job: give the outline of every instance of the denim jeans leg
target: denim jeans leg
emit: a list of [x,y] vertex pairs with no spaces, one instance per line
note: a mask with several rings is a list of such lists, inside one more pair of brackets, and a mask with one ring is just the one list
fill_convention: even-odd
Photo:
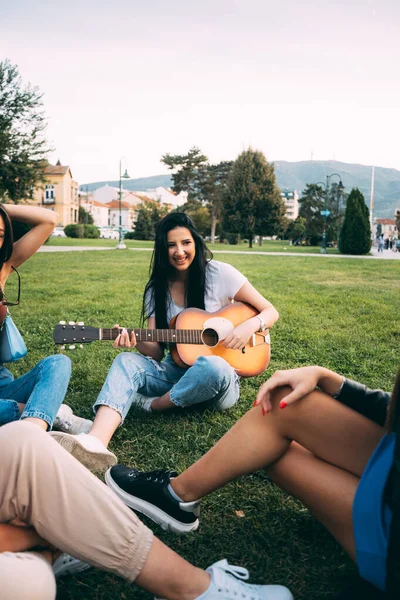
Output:
[[1,426],[14,421],[19,420],[20,416],[19,408],[17,402],[11,399],[6,399],[0,398],[0,426]]
[[135,352],[121,352],[114,360],[101,391],[93,407],[95,413],[99,406],[104,405],[111,407],[121,415],[121,426],[135,398],[135,394],[139,393],[151,397],[158,397],[169,391],[186,371],[178,367],[171,361],[166,361],[159,362]]
[[201,356],[196,361],[192,367],[188,369],[176,385],[171,389],[170,394],[171,401],[179,407],[186,407],[202,403],[208,403],[219,410],[224,410],[234,405],[237,401],[239,397],[239,378],[234,370],[223,358],[216,356],[205,357]]
[[50,430],[58,410],[64,399],[67,389],[71,373],[71,362],[69,358],[64,355],[58,354],[46,358],[39,362],[31,371],[7,384],[0,387],[0,395],[13,400],[18,403],[26,405],[20,418],[38,418],[43,420],[48,423]]

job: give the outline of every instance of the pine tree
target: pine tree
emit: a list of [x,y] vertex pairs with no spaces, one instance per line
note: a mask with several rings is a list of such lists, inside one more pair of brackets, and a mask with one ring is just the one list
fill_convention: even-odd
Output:
[[154,239],[154,231],[151,216],[151,212],[144,206],[139,208],[137,218],[135,225],[135,229],[134,234],[135,239],[145,240],[149,240]]
[[369,211],[365,203],[363,194],[357,188],[353,188],[348,197],[344,221],[339,240],[339,249],[342,254],[361,255],[366,254],[370,251],[371,245],[371,231],[369,219]]

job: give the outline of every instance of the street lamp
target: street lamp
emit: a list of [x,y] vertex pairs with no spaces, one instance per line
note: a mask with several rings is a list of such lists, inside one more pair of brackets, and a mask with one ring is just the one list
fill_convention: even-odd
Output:
[[326,227],[327,219],[331,212],[327,207],[327,203],[329,192],[330,181],[333,176],[339,177],[338,191],[340,195],[343,192],[344,188],[341,178],[341,175],[337,173],[334,173],[326,176],[326,183],[324,184],[321,182],[325,187],[324,210],[320,211],[322,216],[324,217],[324,228],[322,238],[321,249],[321,253],[327,253],[326,244]]
[[123,241],[122,230],[122,179],[131,179],[126,169],[124,174],[122,176],[122,159],[120,159],[119,164],[119,242],[116,247],[116,249],[126,249],[126,246]]

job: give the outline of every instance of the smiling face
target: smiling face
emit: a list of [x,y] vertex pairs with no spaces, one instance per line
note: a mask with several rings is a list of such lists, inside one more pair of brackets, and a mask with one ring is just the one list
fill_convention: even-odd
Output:
[[188,228],[182,227],[178,227],[169,231],[167,234],[168,256],[170,265],[175,268],[179,272],[186,272],[194,260],[195,254],[195,242]]

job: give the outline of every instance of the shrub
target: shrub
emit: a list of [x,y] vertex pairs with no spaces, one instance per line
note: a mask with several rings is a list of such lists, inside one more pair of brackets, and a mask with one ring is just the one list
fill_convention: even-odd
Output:
[[124,238],[125,239],[136,239],[136,235],[135,231],[129,231],[125,233]]
[[239,234],[237,233],[227,233],[226,240],[227,238],[228,244],[234,245],[237,245],[239,242]]
[[92,224],[85,224],[84,227],[84,233],[83,237],[85,238],[92,239],[96,239],[100,237],[100,233],[98,227]]
[[99,238],[100,234],[98,227],[90,224],[86,225],[80,224],[68,224],[64,229],[66,236],[72,238],[80,238],[94,239]]
[[64,231],[67,237],[76,238],[83,238],[84,236],[84,226],[81,224],[70,224],[66,226],[65,225]]

